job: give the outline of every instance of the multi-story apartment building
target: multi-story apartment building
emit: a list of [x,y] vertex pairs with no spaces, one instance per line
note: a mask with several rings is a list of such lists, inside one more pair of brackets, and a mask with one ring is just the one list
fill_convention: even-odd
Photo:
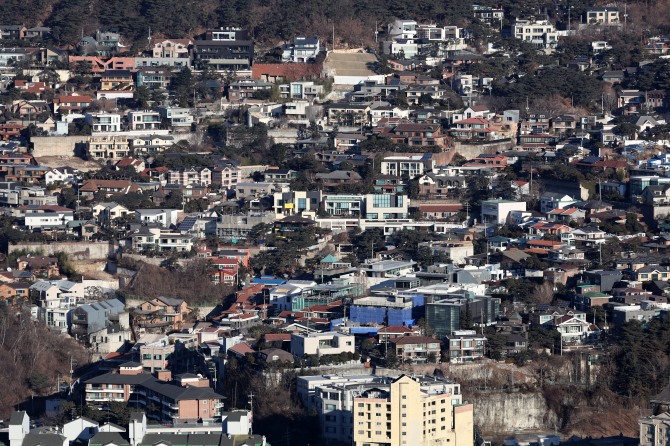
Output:
[[128,124],[131,130],[155,130],[160,128],[162,120],[160,115],[158,112],[150,111],[132,111],[127,114]]
[[446,341],[448,346],[449,358],[449,362],[454,363],[458,363],[469,362],[478,359],[483,358],[485,354],[486,342],[487,340],[485,336],[477,334],[475,330],[458,330],[453,332],[448,336]]
[[211,184],[221,188],[230,189],[235,187],[241,179],[243,170],[235,166],[220,166],[212,169],[211,176]]
[[426,336],[404,336],[394,338],[389,341],[398,359],[404,362],[422,363],[428,361],[432,358],[433,362],[436,362],[440,355],[441,351],[440,341],[434,338]]
[[185,186],[192,185],[197,185],[208,186],[212,184],[212,170],[206,167],[201,168],[194,168],[174,170],[170,170],[168,173],[168,184],[177,184]]
[[119,114],[111,113],[87,113],[85,116],[85,122],[91,126],[92,132],[117,132],[121,131],[121,117]]
[[169,372],[156,372],[161,379],[143,372],[141,363],[125,363],[120,366],[118,373],[107,373],[88,380],[85,387],[86,402],[90,404],[100,404],[112,402],[123,402],[136,405],[144,411],[148,417],[167,424],[190,422],[195,424],[199,421],[211,421],[220,416],[223,408],[223,397],[210,388],[199,385],[187,385],[186,380],[181,380],[181,385],[174,382],[164,382],[171,377]]
[[253,61],[254,49],[253,41],[249,37],[248,32],[239,28],[229,27],[220,27],[222,28],[209,30],[205,34],[204,39],[195,41],[194,52],[194,64],[199,67],[209,67],[218,71],[241,71],[250,70]]
[[323,201],[325,212],[334,217],[364,218],[371,220],[381,220],[395,218],[407,218],[409,205],[407,197],[402,195],[382,194],[352,195],[345,195],[334,194],[327,195]]
[[640,446],[664,446],[668,445],[670,436],[670,413],[666,412],[657,415],[648,416],[639,419]]
[[402,375],[385,387],[375,387],[364,390],[354,400],[353,419],[354,431],[353,438],[355,446],[373,445],[410,446],[446,445],[461,446],[471,446],[474,437],[473,416],[473,405],[463,405],[459,388],[444,382],[429,380]]
[[129,142],[126,137],[106,136],[97,136],[89,138],[89,140],[86,144],[86,153],[88,157],[99,160],[103,160],[118,161],[129,156],[130,152]]
[[558,44],[558,34],[553,24],[546,20],[516,20],[512,26],[512,36],[541,48],[550,49],[556,48]]
[[348,127],[359,127],[363,125],[369,125],[370,121],[370,105],[366,104],[350,103],[336,103],[329,106],[325,109],[328,125],[334,125]]

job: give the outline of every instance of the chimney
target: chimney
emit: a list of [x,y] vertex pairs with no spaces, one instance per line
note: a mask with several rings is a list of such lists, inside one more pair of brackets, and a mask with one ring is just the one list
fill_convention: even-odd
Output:
[[172,374],[170,370],[156,370],[155,374],[157,379],[163,381],[168,382],[172,380]]

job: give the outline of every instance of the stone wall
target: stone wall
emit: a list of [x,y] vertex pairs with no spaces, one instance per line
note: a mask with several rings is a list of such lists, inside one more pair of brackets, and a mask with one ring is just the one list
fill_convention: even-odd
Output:
[[458,141],[454,141],[454,151],[467,159],[471,159],[476,157],[481,154],[493,154],[511,149],[514,145],[514,141],[508,139],[486,143],[477,144]]
[[111,256],[115,256],[118,246],[112,242],[64,242],[42,243],[31,243],[25,242],[14,245],[10,244],[8,247],[8,253],[23,249],[30,251],[42,251],[44,255],[52,255],[58,252],[64,252],[73,260],[106,260]]
[[557,421],[557,415],[548,408],[544,396],[540,393],[535,392],[523,393],[519,392],[511,393],[495,391],[491,392],[478,392],[471,397],[469,402],[474,403],[474,423],[485,433],[513,433],[525,430],[544,429],[554,426]]

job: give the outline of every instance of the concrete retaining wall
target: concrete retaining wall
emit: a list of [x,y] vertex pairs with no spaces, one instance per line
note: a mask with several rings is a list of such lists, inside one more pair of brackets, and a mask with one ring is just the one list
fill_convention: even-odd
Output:
[[21,243],[14,245],[10,244],[8,248],[8,253],[23,249],[30,251],[41,251],[46,255],[52,255],[58,252],[65,252],[73,260],[105,260],[114,255],[119,247],[112,242],[56,242],[52,243]]
[[83,146],[91,136],[82,135],[77,136],[60,136],[38,137],[31,137],[31,142],[33,145],[33,157],[50,156],[70,156],[81,155],[81,150],[83,150]]

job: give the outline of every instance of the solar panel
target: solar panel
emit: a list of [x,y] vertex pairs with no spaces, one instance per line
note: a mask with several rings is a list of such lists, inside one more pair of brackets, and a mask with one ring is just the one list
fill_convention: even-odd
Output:
[[178,228],[179,231],[188,231],[192,229],[195,225],[198,219],[197,217],[186,217],[180,224]]
[[550,307],[550,305],[548,304],[539,304],[538,306],[538,310],[541,311],[545,311],[549,309]]

